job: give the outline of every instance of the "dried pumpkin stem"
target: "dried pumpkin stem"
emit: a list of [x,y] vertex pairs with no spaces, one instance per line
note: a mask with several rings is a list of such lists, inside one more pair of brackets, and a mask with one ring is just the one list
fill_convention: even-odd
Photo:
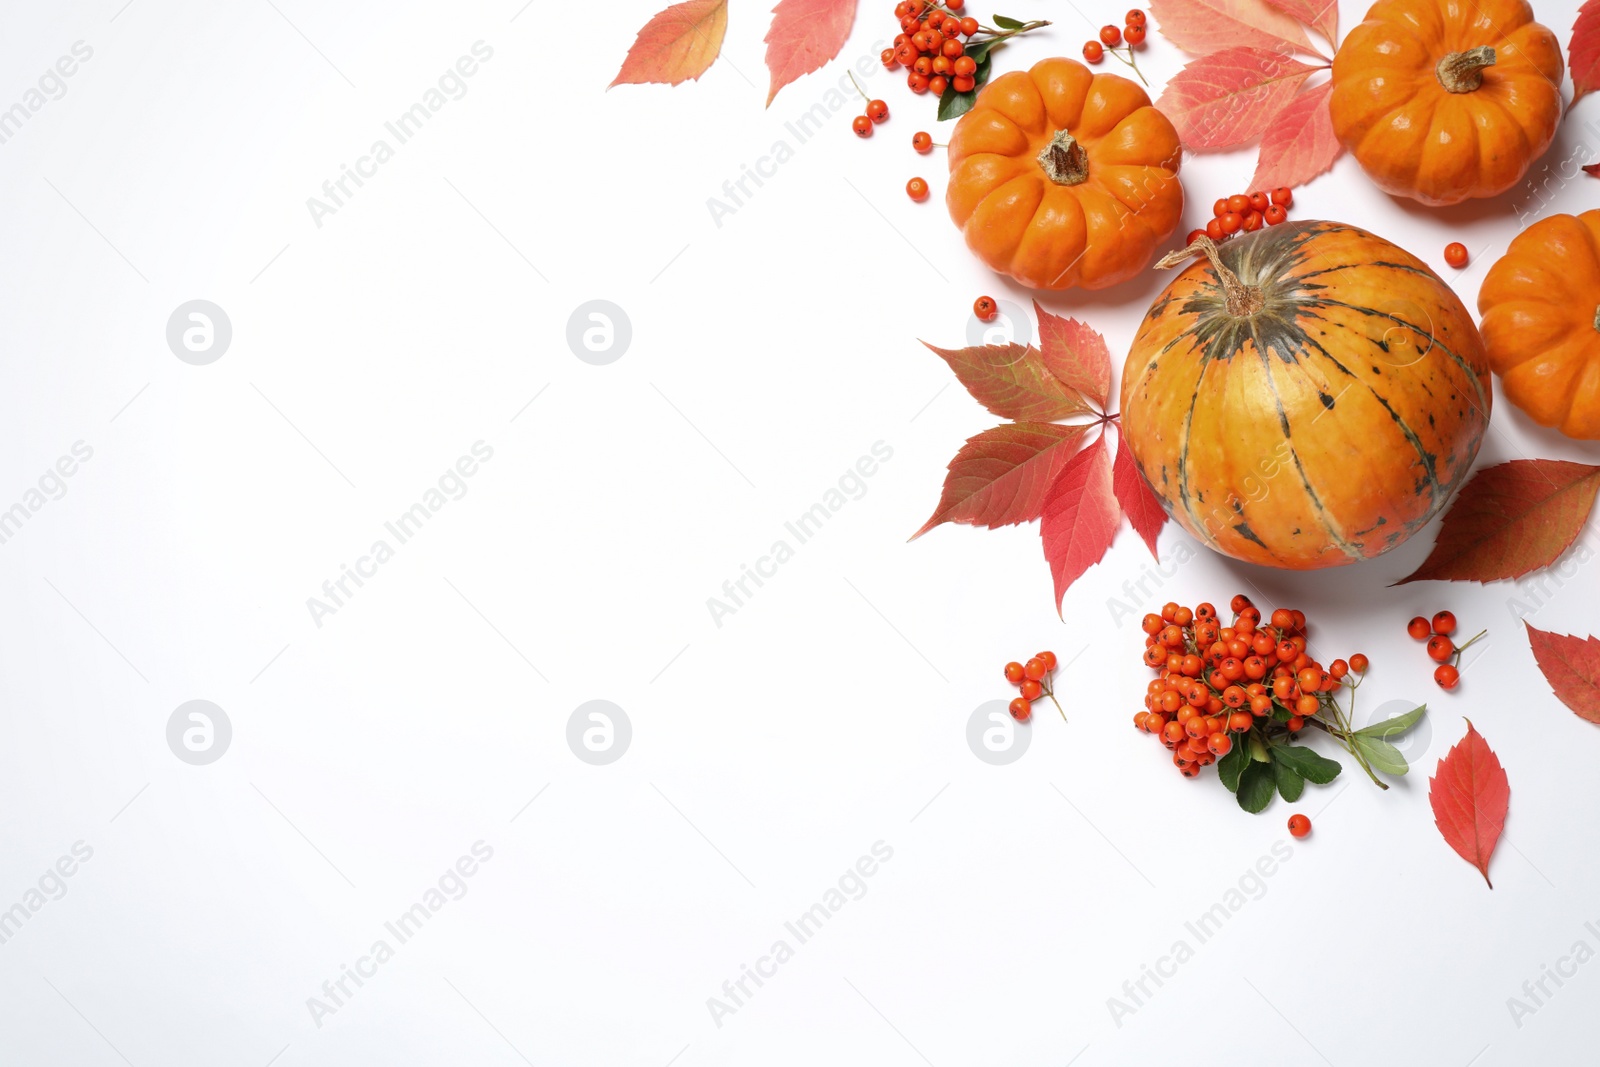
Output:
[[1600,306],[1597,306],[1593,323],[1594,328],[1596,332],[1600,332]]
[[1436,68],[1437,79],[1449,92],[1458,94],[1473,92],[1481,87],[1483,79],[1482,70],[1496,63],[1496,50],[1489,46],[1481,46],[1462,52],[1450,53],[1440,60]]
[[1056,132],[1049,143],[1038,155],[1037,161],[1051,181],[1059,185],[1070,186],[1082,183],[1088,176],[1088,156],[1082,145],[1067,130],[1063,129]]
[[1198,252],[1206,256],[1219,279],[1226,295],[1226,311],[1237,316],[1250,316],[1264,307],[1264,298],[1259,287],[1247,285],[1240,280],[1237,275],[1222,262],[1216,243],[1209,236],[1201,235],[1188,247],[1170,253],[1155,264],[1157,269],[1169,269],[1182,264]]

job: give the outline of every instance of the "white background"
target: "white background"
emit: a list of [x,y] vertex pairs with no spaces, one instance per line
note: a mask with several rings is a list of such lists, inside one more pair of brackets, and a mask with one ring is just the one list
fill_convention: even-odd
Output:
[[[0,399],[0,508],[11,506],[80,439],[94,455],[0,551],[0,909],[17,903],[78,840],[94,854],[0,951],[0,1061],[9,1064],[738,1064],[1569,1063],[1585,1059],[1600,965],[1586,965],[1518,1028],[1505,1002],[1582,939],[1598,949],[1596,732],[1549,696],[1510,601],[1520,595],[1540,628],[1585,634],[1597,628],[1588,551],[1538,596],[1499,586],[1389,585],[1425,558],[1435,529],[1372,564],[1323,574],[1269,573],[1194,550],[1137,609],[1232,596],[1308,609],[1323,657],[1365,650],[1374,664],[1363,701],[1428,700],[1409,778],[1382,794],[1357,772],[1251,817],[1213,779],[1188,782],[1130,721],[1146,682],[1138,630],[1106,605],[1153,564],[1131,531],[1071,591],[1058,621],[1034,526],[995,532],[946,527],[906,544],[936,502],[945,464],[964,439],[994,422],[917,341],[960,345],[980,292],[1026,307],[1030,296],[979,268],[942,211],[943,159],[910,151],[934,108],[877,67],[893,3],[867,3],[840,60],[764,104],[766,4],[736,2],[723,57],[698,84],[604,89],[655,4],[188,2],[5,5],[0,107],[9,106],[80,39],[94,55],[0,152],[5,388]],[[1378,194],[1350,158],[1298,193],[1293,215],[1363,224],[1430,261],[1471,306],[1484,271],[1528,218],[1594,205],[1597,185],[1557,177],[1560,161],[1600,159],[1600,102],[1587,101],[1565,122],[1545,192],[1429,211]],[[1489,890],[1433,829],[1425,778],[1463,729],[1469,714],[1507,766],[1513,802]],[[964,730],[978,704],[1011,695],[999,667],[1048,646],[1061,655],[1069,725],[1041,706],[1023,759],[1001,768],[973,757]],[[305,206],[480,39],[495,51],[452,102],[319,229]],[[338,612],[315,625],[306,604],[481,439],[494,458]],[[881,440],[894,456],[756,595],[716,627],[705,604]],[[480,839],[494,858],[320,1027],[307,1005]],[[894,851],[865,888],[719,1027],[706,1006],[880,840]],[[849,132],[850,108],[803,146],[785,128],[859,59],[893,118],[865,143]],[[1443,607],[1490,633],[1454,695],[1438,691],[1405,619]],[[1091,321],[1120,359],[1163,279],[1152,274],[1106,293],[1050,295],[1047,306]],[[1203,946],[1186,930],[1282,840],[1291,809],[1312,814],[1316,831]],[[581,763],[565,742],[568,715],[589,699],[614,700],[632,720],[632,747],[609,767]],[[164,340],[171,311],[197,297],[227,310],[234,340],[211,366],[181,363]],[[234,738],[219,762],[191,767],[167,748],[167,718],[191,698],[225,708]],[[565,341],[568,315],[593,298],[625,309],[633,342],[615,364],[581,363]],[[1077,50],[1096,25],[1067,5],[1022,2],[1004,13],[1058,24],[997,56],[1002,70]],[[1596,456],[1498,406],[1480,460]],[[1251,150],[1185,161],[1189,228],[1252,174]],[[706,202],[782,138],[794,157],[719,227]],[[1182,938],[1196,955],[1119,1027],[1106,1003]],[[1158,87],[1183,58],[1155,33],[1141,59]],[[1575,6],[1545,2],[1539,14],[1566,41]],[[1441,262],[1451,239],[1475,254],[1464,272]],[[901,191],[915,173],[935,188],[920,206]],[[1163,558],[1190,542],[1169,526]]]

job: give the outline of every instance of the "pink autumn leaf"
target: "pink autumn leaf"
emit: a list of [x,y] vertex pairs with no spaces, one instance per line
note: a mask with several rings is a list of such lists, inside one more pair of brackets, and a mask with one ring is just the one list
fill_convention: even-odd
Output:
[[1272,6],[1285,13],[1310,26],[1325,38],[1331,46],[1337,47],[1338,15],[1338,8],[1336,0],[1267,0]]
[[1040,350],[1043,362],[1051,374],[1073,390],[1094,401],[1104,410],[1109,400],[1111,373],[1111,357],[1103,336],[1083,322],[1055,315],[1047,311],[1035,300],[1034,305],[1040,331]]
[[1344,149],[1334,132],[1329,104],[1333,83],[1326,82],[1300,94],[1273,117],[1271,124],[1262,138],[1258,166],[1249,188],[1268,189],[1279,187],[1296,188],[1328,170]]
[[1168,514],[1142,474],[1128,446],[1126,434],[1120,432],[1113,470],[1113,487],[1115,497],[1135,530],[1144,541],[1153,556],[1159,560],[1157,542],[1160,531],[1168,519]]
[[1051,569],[1059,612],[1064,593],[1088,568],[1101,560],[1110,546],[1120,523],[1120,511],[1114,494],[1112,471],[1104,434],[1069,460],[1052,486],[1043,506],[1041,531],[1044,552]]
[[639,32],[611,86],[626,83],[661,83],[676,85],[686,80],[699,79],[719,54],[727,26],[727,0],[685,0],[658,13]]
[[1151,0],[1150,8],[1162,34],[1183,50],[1196,55],[1206,55],[1232,47],[1249,46],[1281,51],[1287,48],[1314,51],[1303,27],[1295,18],[1261,0]]
[[850,33],[856,12],[857,0],[780,0],[773,10],[773,21],[764,42],[768,45],[766,59],[771,76],[768,106],[783,87],[804,75],[818,69],[838,55]]
[[1174,124],[1185,146],[1194,149],[1226,148],[1255,139],[1265,131],[1275,115],[1289,103],[1304,80],[1318,68],[1301,62],[1282,51],[1245,46],[1226,49],[1193,61],[1171,79],[1156,105]]

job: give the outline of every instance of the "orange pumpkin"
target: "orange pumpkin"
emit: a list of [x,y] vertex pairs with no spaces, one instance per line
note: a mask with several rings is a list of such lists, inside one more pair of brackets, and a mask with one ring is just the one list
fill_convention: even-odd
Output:
[[1554,427],[1572,438],[1600,439],[1600,212],[1599,208],[1577,216],[1560,214],[1541,219],[1516,237],[1485,277],[1478,297],[1482,335],[1493,370],[1500,375],[1503,396],[1542,425]]
[[1513,187],[1551,144],[1562,110],[1560,87],[1564,68],[1559,43],[1552,31],[1535,22],[1527,0],[1380,0],[1338,48],[1332,70],[1331,116],[1336,134],[1381,189],[1433,206],[1453,204],[1471,198],[1495,196]]
[[1179,224],[1184,200],[1177,176],[1181,151],[1176,130],[1138,85],[1117,75],[1095,74],[1076,61],[1058,57],[996,78],[982,89],[972,109],[960,119],[949,141],[948,209],[971,249],[985,264],[1031,288],[1104,288],[1137,275]]
[[1219,552],[1254,563],[1293,569],[1317,569],[1365,560],[1397,546],[1428,522],[1468,473],[1487,425],[1491,402],[1489,367],[1468,309],[1421,260],[1369,232],[1332,222],[1304,221],[1278,225],[1228,240],[1220,248],[1199,237],[1212,259],[1191,264],[1170,284],[1146,315],[1128,358],[1121,384],[1122,428],[1131,452],[1156,494],[1181,526]]

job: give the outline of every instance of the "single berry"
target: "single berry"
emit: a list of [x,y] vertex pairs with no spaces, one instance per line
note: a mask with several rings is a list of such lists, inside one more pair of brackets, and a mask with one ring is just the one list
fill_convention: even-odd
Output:
[[1031,715],[1031,702],[1025,698],[1019,697],[1011,701],[1009,707],[1010,714],[1019,722],[1027,722]]
[[1145,12],[1139,9],[1131,9],[1126,13],[1125,22],[1129,25],[1137,25],[1142,26],[1146,25],[1147,19]]
[[981,296],[974,302],[973,309],[975,316],[981,321],[988,322],[994,320],[998,314],[998,307],[996,301],[990,296]]
[[1298,732],[1304,728],[1304,717],[1299,715],[1294,715],[1289,718],[1286,724],[1289,731],[1294,732]]
[[1407,632],[1413,638],[1419,640],[1426,640],[1432,632],[1431,624],[1426,617],[1416,616],[1407,624]]
[[1206,235],[1206,231],[1203,229],[1196,229],[1190,232],[1185,239],[1185,246],[1193,245],[1198,237]]
[[919,202],[926,200],[929,194],[929,188],[927,183],[923,178],[915,177],[907,181],[906,188],[907,195],[913,200]]
[[1219,224],[1223,233],[1231,235],[1240,231],[1243,226],[1243,216],[1231,211],[1216,220]]
[[1056,668],[1058,661],[1056,654],[1051,651],[1041,651],[1036,657],[1044,663],[1047,671],[1052,671]]
[[1459,682],[1459,670],[1451,664],[1439,664],[1434,673],[1434,679],[1441,688],[1448,690],[1454,689]]
[[[965,47],[960,41],[952,39],[947,39],[941,47],[941,54],[947,58],[954,60],[964,55]],[[947,22],[946,26],[951,25]]]
[[912,142],[913,147],[919,154],[926,154],[931,151],[933,144],[931,137],[927,132],[918,132],[913,135]]
[[852,121],[852,128],[857,135],[864,138],[872,136],[873,128],[873,122],[865,115],[858,115]]
[[1127,43],[1131,46],[1141,45],[1146,39],[1146,29],[1143,24],[1129,24],[1124,27],[1122,32]]
[[976,68],[976,61],[969,56],[963,55],[955,59],[952,69],[955,74],[959,76],[970,76],[974,75]]
[[1369,663],[1368,659],[1364,654],[1356,653],[1351,656],[1349,660],[1349,665],[1351,670],[1358,674],[1363,673],[1368,669]]
[[1446,263],[1451,267],[1459,269],[1466,266],[1469,258],[1466,246],[1459,242],[1452,242],[1445,247],[1444,256]]
[[963,35],[969,37],[978,32],[980,25],[977,19],[969,16],[965,16],[960,21],[960,28]]
[[1268,193],[1260,191],[1249,194],[1250,207],[1257,212],[1265,213],[1271,205],[1270,197]]
[[908,78],[908,85],[914,93],[922,94],[927,92],[929,87],[929,78],[925,75],[919,72],[913,72]]
[[1035,657],[1029,659],[1024,666],[1024,672],[1026,677],[1031,680],[1038,681],[1043,679],[1048,670],[1046,665],[1042,659]]
[[1292,191],[1286,187],[1279,187],[1272,190],[1270,196],[1272,203],[1279,205],[1285,208],[1292,206],[1293,198]]
[[947,0],[945,7],[950,11],[959,11],[963,9],[964,5],[964,0]]
[[1101,28],[1099,32],[1099,37],[1102,43],[1107,46],[1113,47],[1121,43],[1122,37],[1121,31],[1114,25],[1106,25]]
[[880,124],[888,120],[889,116],[889,109],[885,101],[877,98],[868,102],[866,109],[866,115],[873,123]]
[[1248,210],[1243,217],[1243,230],[1246,232],[1254,232],[1261,229],[1264,223],[1263,214],[1254,210]]
[[1220,198],[1214,202],[1213,209],[1213,213],[1214,217],[1220,217],[1231,210],[1228,198]]
[[1290,834],[1296,838],[1304,838],[1311,832],[1311,823],[1308,817],[1302,814],[1295,814],[1290,817],[1287,824]]
[[1335,679],[1342,679],[1349,673],[1349,664],[1344,659],[1335,659],[1328,667],[1328,674]]
[[929,80],[929,91],[935,95],[942,96],[949,87],[949,80],[947,76],[943,74],[937,74]]
[[1210,735],[1207,740],[1207,747],[1212,754],[1219,757],[1227,755],[1233,745],[1232,740],[1227,733],[1219,732]]
[[1250,208],[1250,200],[1248,196],[1243,194],[1233,194],[1227,198],[1229,211],[1241,215]]
[[951,86],[957,93],[965,93],[973,91],[976,86],[975,77],[971,75],[966,75],[956,74],[951,81]]
[[1436,634],[1429,638],[1426,647],[1428,656],[1436,662],[1442,663],[1450,658],[1455,653],[1455,645],[1450,638],[1441,634]]
[[1287,212],[1283,206],[1274,204],[1268,206],[1262,214],[1265,222],[1269,225],[1277,225],[1287,221]]
[[1042,687],[1038,681],[1030,679],[1025,679],[1021,684],[1020,688],[1022,696],[1030,701],[1035,700],[1043,693]]
[[1292,612],[1288,609],[1281,608],[1274,610],[1270,618],[1271,624],[1281,630],[1286,630],[1292,628],[1293,624],[1293,617]]
[[1014,661],[1006,664],[1004,670],[1004,674],[1008,682],[1014,685],[1020,685],[1025,677],[1025,672],[1023,664]]
[[1225,235],[1222,229],[1221,220],[1219,216],[1208,221],[1205,227],[1205,233],[1212,241],[1219,241],[1223,239]]
[[893,70],[900,65],[895,48],[885,48],[880,54],[880,59],[883,66],[887,69]]
[[1431,620],[1431,628],[1433,633],[1447,636],[1455,632],[1458,623],[1452,612],[1446,610],[1436,613]]
[[1092,40],[1085,43],[1082,50],[1085,60],[1091,64],[1098,64],[1104,59],[1104,49],[1100,41]]

